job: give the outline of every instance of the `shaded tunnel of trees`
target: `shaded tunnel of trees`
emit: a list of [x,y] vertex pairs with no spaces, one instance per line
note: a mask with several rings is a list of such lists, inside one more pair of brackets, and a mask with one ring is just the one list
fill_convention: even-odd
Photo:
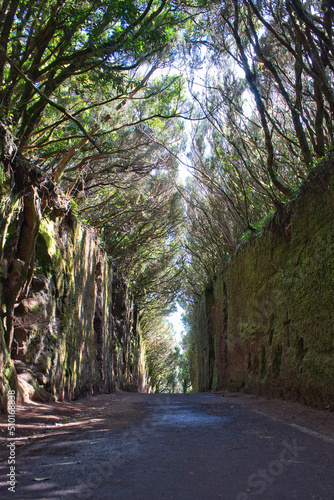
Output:
[[[260,229],[269,216],[292,198],[309,173],[333,148],[334,85],[333,3],[329,0],[318,1],[298,0],[229,0],[225,2],[201,0],[111,0],[2,0],[0,12],[1,227],[1,262],[20,258],[24,263],[16,282],[5,292],[1,289],[1,335],[3,348],[12,349],[14,338],[15,308],[28,292],[34,265],[34,250],[40,222],[51,210],[64,214],[72,211],[77,218],[97,231],[105,249],[131,286],[141,318],[152,385],[159,391],[174,389],[177,365],[184,391],[189,387],[188,354],[192,340],[185,336],[181,355],[165,318],[177,301],[185,308],[185,323],[191,326],[193,304],[224,266],[241,241]],[[6,245],[11,218],[19,213],[20,235],[10,246]],[[189,174],[185,182],[179,181],[179,168],[187,168]],[[28,242],[22,247],[20,240],[23,233]]]

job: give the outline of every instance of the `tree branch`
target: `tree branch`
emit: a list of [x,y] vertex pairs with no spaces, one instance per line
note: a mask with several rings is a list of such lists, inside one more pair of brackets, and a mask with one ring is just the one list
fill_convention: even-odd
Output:
[[7,55],[5,51],[1,45],[0,47],[0,51],[3,57],[20,76],[23,80],[31,86],[34,90],[37,93],[51,106],[57,109],[62,113],[69,119],[77,125],[77,126],[83,133],[87,139],[98,151],[102,153],[102,151],[96,143],[91,137],[80,122],[73,116],[62,106],[48,98],[27,76],[23,73]]

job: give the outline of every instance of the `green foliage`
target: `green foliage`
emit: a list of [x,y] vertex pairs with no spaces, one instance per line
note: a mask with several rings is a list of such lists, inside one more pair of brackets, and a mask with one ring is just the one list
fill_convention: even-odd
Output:
[[[254,3],[247,0],[240,2],[211,3],[205,6],[196,24],[188,27],[186,36],[185,58],[192,58],[192,67],[206,70],[196,77],[191,73],[190,91],[195,104],[193,115],[207,118],[193,127],[190,158],[192,166],[193,179],[186,188],[184,195],[187,206],[186,240],[185,245],[188,255],[185,261],[186,296],[190,300],[200,296],[205,287],[221,272],[238,243],[259,232],[275,210],[295,195],[302,180],[306,178],[311,168],[333,144],[332,120],[328,118],[333,112],[333,91],[329,84],[334,72],[325,54],[332,54],[331,35],[323,28],[331,24],[329,8],[317,1],[312,10],[300,2],[288,2],[288,9],[282,9],[279,3]],[[319,92],[319,85],[325,93]]]
[[165,166],[166,172],[154,171],[142,174],[135,173],[109,175],[102,190],[99,183],[94,187],[95,177],[92,181],[92,188],[87,184],[85,197],[78,200],[79,204],[78,209],[80,216],[88,219],[92,225],[99,229],[107,251],[129,282],[141,309],[153,307],[160,310],[161,314],[168,310],[173,302],[180,286],[180,267],[178,263],[181,244],[180,236],[181,232],[182,207],[173,177],[174,161],[169,166],[167,154]]
[[141,319],[141,324],[143,332],[150,384],[153,391],[161,393],[166,392],[175,392],[177,381],[177,369],[179,354],[179,350],[173,335],[171,326],[159,313],[151,310],[144,313]]
[[[135,70],[145,64],[156,63],[162,52],[168,53],[169,48],[174,41],[174,26],[183,20],[182,10],[170,7],[166,1],[138,2],[123,0],[106,3],[100,0],[85,1],[77,0],[56,2],[35,0],[28,3],[22,0],[8,10],[4,1],[0,19],[2,28],[0,33],[2,58],[0,64],[0,75],[3,83],[0,92],[0,100],[3,104],[2,119],[11,123],[21,148],[26,147],[35,135],[37,127],[51,121],[55,138],[60,135],[65,139],[74,132],[79,133],[78,124],[86,122],[79,108],[87,102],[92,102],[94,90],[97,86],[101,92],[101,101],[110,100],[112,92],[126,93],[128,87],[127,74],[132,71],[133,89],[136,83]],[[65,128],[59,128],[58,120],[67,122]],[[69,113],[78,116],[77,120],[69,119]],[[64,117],[64,108],[70,109]]]
[[274,213],[274,210],[271,210],[267,215],[260,220],[255,222],[253,226],[252,230],[248,230],[240,237],[239,241],[242,242],[247,241],[251,236],[252,235],[257,234],[265,227],[272,217]]

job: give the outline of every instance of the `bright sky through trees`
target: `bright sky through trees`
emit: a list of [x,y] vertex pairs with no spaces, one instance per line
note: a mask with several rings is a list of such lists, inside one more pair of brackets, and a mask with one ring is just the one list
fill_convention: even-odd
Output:
[[175,337],[178,343],[180,343],[182,339],[182,335],[185,333],[184,326],[182,320],[182,316],[185,312],[183,308],[178,304],[176,304],[176,311],[171,314],[167,315],[167,319],[171,324],[173,326]]

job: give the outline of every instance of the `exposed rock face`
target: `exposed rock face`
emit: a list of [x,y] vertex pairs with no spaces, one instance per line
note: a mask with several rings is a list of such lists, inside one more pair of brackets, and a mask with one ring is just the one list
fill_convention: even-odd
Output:
[[197,320],[195,325],[197,345],[193,353],[192,368],[193,387],[197,390],[226,389],[253,392],[269,396],[300,400],[306,404],[322,408],[333,408],[334,394],[334,179],[334,167],[332,161],[318,169],[304,185],[296,199],[275,215],[261,234],[241,246],[226,270],[206,292],[197,307]]
[[[58,225],[45,217],[42,221],[36,245],[35,270],[29,294],[15,310],[14,342],[11,356],[14,361],[22,396],[26,398],[45,400],[51,397],[58,399],[71,399],[83,394],[105,391],[109,392],[118,388],[135,391],[147,391],[144,354],[141,347],[139,326],[134,302],[125,282],[113,267],[99,245],[95,234],[82,227],[73,217],[68,216]],[[24,264],[17,258],[8,276],[9,280],[14,280],[18,268]]]
[[110,262],[98,243],[96,235],[85,228],[71,215],[68,199],[62,195],[58,186],[17,153],[9,127],[0,122],[0,312],[0,411],[6,409],[6,395],[9,388],[15,389],[18,397],[46,400],[51,397],[58,399],[74,398],[82,394],[104,391],[108,392],[118,388],[135,391],[147,391],[145,360],[135,304],[126,284]]

